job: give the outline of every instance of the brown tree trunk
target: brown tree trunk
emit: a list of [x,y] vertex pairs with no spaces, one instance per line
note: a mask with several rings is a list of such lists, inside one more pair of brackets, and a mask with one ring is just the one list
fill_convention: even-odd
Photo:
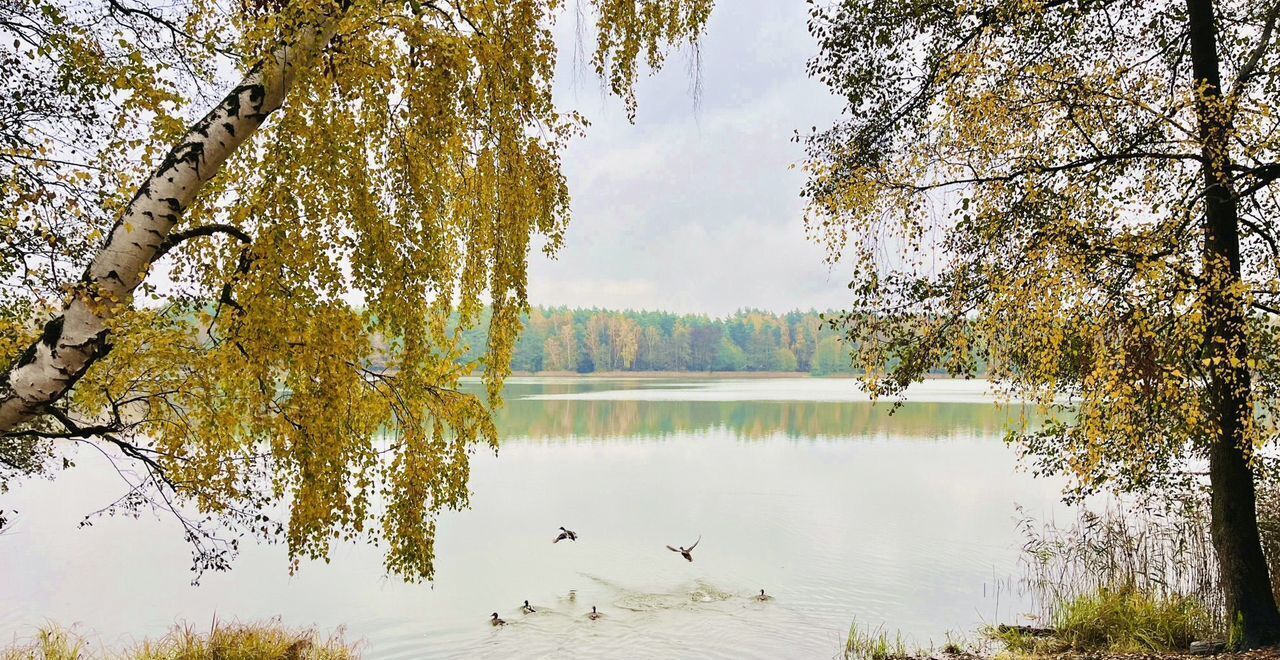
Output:
[[1197,110],[1204,163],[1205,201],[1203,290],[1207,323],[1206,350],[1209,360],[1209,395],[1218,431],[1209,448],[1211,499],[1211,533],[1219,563],[1232,644],[1245,649],[1280,643],[1280,614],[1271,587],[1257,523],[1254,476],[1249,463],[1249,443],[1245,427],[1252,413],[1250,372],[1246,364],[1249,349],[1245,329],[1246,309],[1238,287],[1241,280],[1238,207],[1229,172],[1230,116],[1222,99],[1213,0],[1187,0],[1193,76],[1198,95]]

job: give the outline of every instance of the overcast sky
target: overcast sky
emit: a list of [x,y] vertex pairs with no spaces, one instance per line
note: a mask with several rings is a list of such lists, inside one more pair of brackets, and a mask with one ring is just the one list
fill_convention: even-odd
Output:
[[843,272],[828,270],[820,248],[806,240],[802,222],[802,172],[788,168],[802,159],[802,148],[790,141],[793,131],[829,125],[839,114],[840,103],[805,73],[805,64],[816,49],[806,29],[807,4],[799,0],[719,0],[702,44],[701,92],[695,103],[686,53],[676,53],[661,73],[643,80],[639,87],[639,113],[633,126],[617,99],[602,97],[598,80],[588,72],[574,79],[572,16],[562,18],[564,38],[557,92],[562,109],[579,109],[593,122],[586,137],[576,141],[565,156],[574,216],[563,248],[554,262],[535,254],[530,267],[530,297],[533,304],[703,312],[719,316],[747,306],[777,311],[838,308],[847,302]]

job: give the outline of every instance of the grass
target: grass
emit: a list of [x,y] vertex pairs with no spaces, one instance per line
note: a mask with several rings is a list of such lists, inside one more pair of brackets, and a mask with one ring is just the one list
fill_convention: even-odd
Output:
[[85,653],[86,644],[80,636],[68,630],[55,626],[50,626],[42,629],[31,639],[0,651],[0,660],[80,660],[88,657]]
[[895,631],[892,636],[881,626],[874,628],[862,628],[856,620],[851,625],[844,652],[844,659],[849,660],[901,660],[913,657],[912,650],[908,648],[906,641],[900,631]]
[[0,660],[87,660],[94,658],[129,660],[350,660],[360,657],[355,646],[344,642],[340,633],[323,640],[312,630],[291,630],[275,620],[256,624],[222,624],[216,621],[206,633],[189,626],[177,626],[164,636],[154,640],[147,640],[123,652],[100,650],[91,653],[89,644],[77,633],[55,626],[44,627],[32,638],[0,651]]
[[[891,634],[882,625],[875,628],[862,628],[855,619],[850,628],[842,656],[847,660],[909,660],[915,658],[934,657],[938,655],[932,643],[927,647],[920,647],[909,643],[907,638],[897,629]],[[943,645],[939,651],[943,656],[968,656],[973,657],[985,655],[985,645],[976,645],[964,636],[948,632]]]
[[1116,589],[1103,588],[1058,604],[1052,622],[1053,635],[1031,634],[1020,628],[988,628],[988,634],[1008,650],[1019,655],[1045,655],[1070,651],[1084,652],[1101,651],[1112,653],[1179,653],[1187,651],[1192,642],[1213,636],[1214,629],[1211,616],[1196,599],[1186,596],[1157,596],[1130,586]]
[[1214,631],[1211,616],[1193,596],[1157,596],[1132,588],[1117,589],[1103,589],[1094,594],[1080,597],[1062,605],[1055,620],[1056,636],[1060,642],[1073,649],[1104,649],[1116,652],[1185,652],[1192,642],[1212,635]]

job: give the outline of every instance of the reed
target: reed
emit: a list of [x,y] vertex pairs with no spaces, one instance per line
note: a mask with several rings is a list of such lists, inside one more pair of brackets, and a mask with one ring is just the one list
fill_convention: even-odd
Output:
[[891,635],[882,625],[874,628],[860,626],[856,619],[851,624],[843,655],[846,660],[905,660],[918,656],[918,650],[910,648],[901,632],[896,630]]
[[[1217,563],[1210,536],[1208,498],[1198,490],[1173,497],[1126,501],[1114,498],[1101,510],[1081,508],[1074,523],[1065,528],[1024,518],[1019,524],[1024,536],[1022,587],[1031,593],[1038,609],[1032,617],[1037,626],[1051,628],[1054,635],[1030,634],[1026,628],[1003,626],[986,630],[987,635],[1014,653],[1036,655],[1069,651],[1107,651],[1119,653],[1186,651],[1192,640],[1224,639],[1227,629]],[[1275,589],[1280,596],[1280,489],[1266,483],[1260,491],[1259,520]]]

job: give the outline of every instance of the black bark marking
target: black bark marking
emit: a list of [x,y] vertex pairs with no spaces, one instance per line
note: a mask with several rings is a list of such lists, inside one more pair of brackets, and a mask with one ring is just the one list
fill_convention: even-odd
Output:
[[52,350],[56,347],[62,335],[65,318],[60,315],[48,321],[45,325],[41,335],[40,342],[47,346]]
[[[19,369],[35,361],[36,351],[37,344],[32,344],[24,350],[15,363],[13,369]],[[6,373],[6,381],[8,377]]]
[[85,341],[75,347],[89,354],[79,368],[73,372],[63,372],[66,377],[65,386],[61,389],[63,393],[69,391],[97,360],[106,355],[113,346],[107,342],[108,331],[103,329]]

